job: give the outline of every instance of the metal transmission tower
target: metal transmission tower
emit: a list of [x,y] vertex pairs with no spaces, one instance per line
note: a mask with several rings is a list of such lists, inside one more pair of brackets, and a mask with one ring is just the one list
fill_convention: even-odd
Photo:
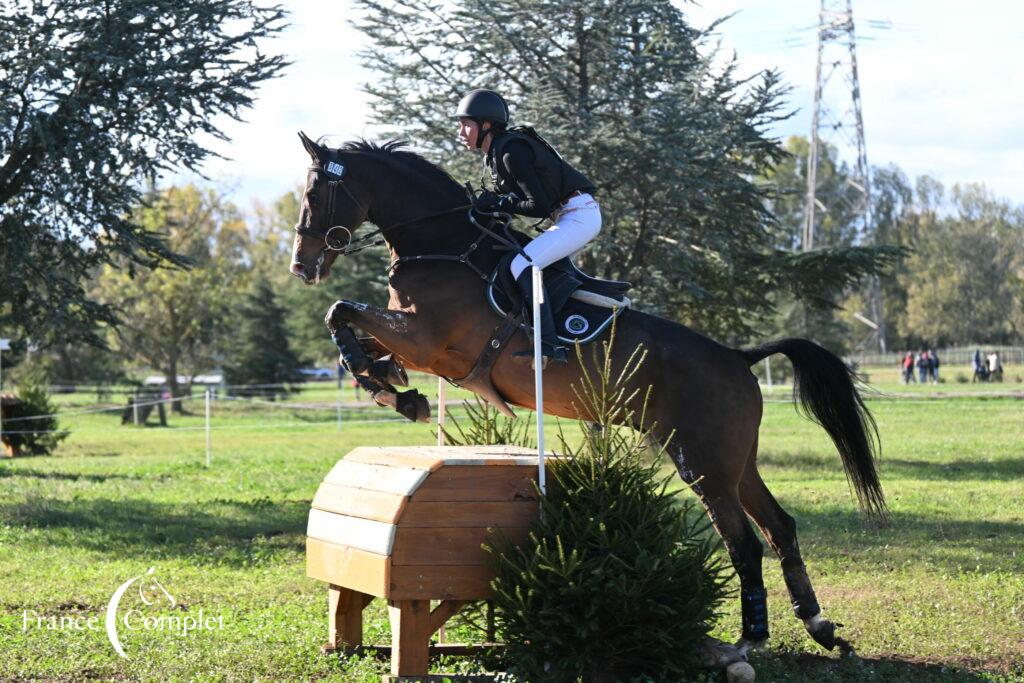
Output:
[[[871,235],[870,186],[861,105],[852,4],[852,0],[821,0],[818,29],[816,75],[811,136],[807,165],[807,183],[802,241],[803,251],[811,251],[815,246],[820,226],[829,214],[854,222],[858,240],[862,241]],[[850,187],[829,196],[822,195],[819,183],[819,165],[825,144],[835,150],[839,159],[845,159],[849,165],[846,181]],[[872,281],[868,295],[871,320],[858,316],[873,329],[873,339],[884,346],[884,328],[881,323],[880,292],[877,281]]]
[[[806,199],[802,245],[805,252],[814,248],[817,229],[827,215],[840,209],[859,223],[859,234],[864,235],[869,224],[870,192],[855,45],[854,27],[851,0],[821,0],[818,33],[816,75],[810,148],[808,154]],[[852,158],[848,182],[853,192],[840,192],[836,197],[823,197],[819,191],[818,178],[820,150],[824,144],[835,148],[840,157]],[[837,207],[832,202],[844,204]]]

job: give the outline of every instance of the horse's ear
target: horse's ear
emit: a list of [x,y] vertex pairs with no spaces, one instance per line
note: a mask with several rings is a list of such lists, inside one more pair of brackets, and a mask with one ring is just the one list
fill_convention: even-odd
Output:
[[310,155],[313,161],[320,162],[323,155],[323,149],[303,132],[299,131],[299,136],[305,149]]

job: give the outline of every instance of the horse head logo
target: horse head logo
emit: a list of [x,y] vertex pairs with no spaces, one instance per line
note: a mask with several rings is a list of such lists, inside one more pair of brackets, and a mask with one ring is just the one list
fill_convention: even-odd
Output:
[[108,638],[117,653],[124,658],[128,658],[119,639],[117,631],[117,610],[120,600],[132,585],[138,582],[138,591],[140,600],[149,607],[160,600],[161,595],[166,598],[172,609],[177,605],[175,598],[154,577],[155,567],[150,567],[146,573],[134,577],[121,584],[112,596],[107,608],[105,622]]

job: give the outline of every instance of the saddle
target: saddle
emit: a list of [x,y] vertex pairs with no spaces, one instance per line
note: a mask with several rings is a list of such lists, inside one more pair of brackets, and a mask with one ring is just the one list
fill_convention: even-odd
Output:
[[[611,322],[618,313],[630,306],[631,300],[624,294],[632,287],[629,282],[606,280],[592,277],[583,272],[567,256],[544,268],[544,284],[555,321],[556,332],[560,340],[571,346],[578,342],[584,345],[597,337]],[[487,296],[489,304],[500,315],[507,318],[516,317],[524,306],[518,287],[511,275],[510,264],[517,254],[510,249],[500,260],[488,279]],[[522,245],[530,240],[527,236],[517,232],[511,233]],[[531,320],[531,314],[526,312],[525,320]]]
[[[559,339],[572,347],[576,343],[585,344],[595,339],[631,301],[624,294],[631,287],[631,283],[594,278],[579,270],[567,257],[544,268],[544,283],[552,310]],[[503,249],[508,252],[499,259],[497,265],[489,275],[486,293],[489,304],[504,320],[493,330],[487,343],[468,374],[460,378],[448,378],[451,383],[480,395],[506,416],[513,418],[514,414],[491,381],[491,368],[518,328],[529,332],[531,316],[523,312],[523,301],[518,288],[511,275],[510,264],[518,252],[508,247],[496,246],[496,250]],[[506,231],[522,246],[530,241],[527,235],[514,231]]]

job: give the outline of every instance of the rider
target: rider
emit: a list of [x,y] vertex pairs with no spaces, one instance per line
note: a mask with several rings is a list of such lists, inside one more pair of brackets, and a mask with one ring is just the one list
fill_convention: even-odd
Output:
[[[485,212],[497,210],[535,218],[550,218],[552,225],[523,248],[529,260],[519,253],[511,263],[511,273],[526,301],[532,305],[532,278],[529,266],[545,267],[564,257],[572,255],[596,237],[601,227],[600,209],[593,195],[595,187],[585,176],[570,165],[545,141],[530,128],[509,128],[509,112],[507,103],[497,92],[476,88],[463,96],[453,117],[459,119],[459,136],[464,145],[471,150],[480,150],[498,193],[485,190],[479,197],[477,207]],[[550,362],[562,364],[567,363],[567,351],[559,343],[548,298],[544,295],[541,308],[541,347],[545,366]],[[532,358],[532,352],[516,352],[515,356],[525,359]]]

